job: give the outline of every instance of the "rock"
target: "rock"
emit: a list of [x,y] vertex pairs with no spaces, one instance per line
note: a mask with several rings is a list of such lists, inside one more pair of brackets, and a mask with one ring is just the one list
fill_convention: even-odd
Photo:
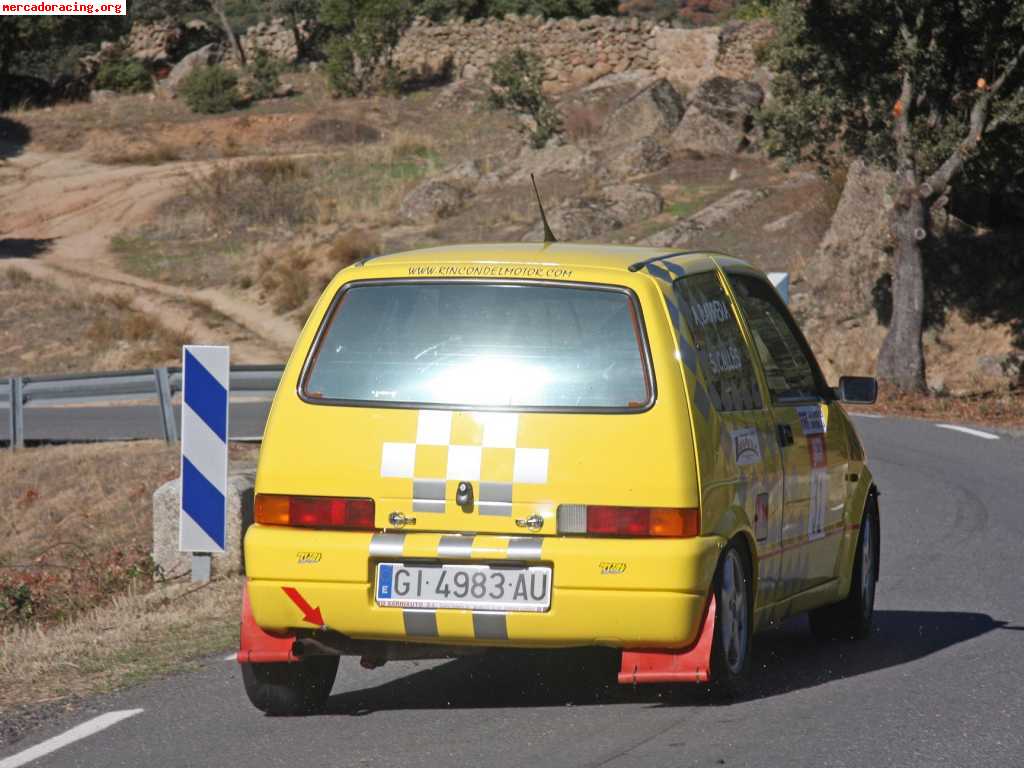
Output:
[[652,173],[668,165],[671,160],[670,154],[663,144],[652,137],[644,137],[637,141],[614,147],[608,151],[606,165],[613,177],[625,178]]
[[[178,551],[181,483],[179,478],[163,484],[153,493],[153,561],[165,576],[188,574],[191,568],[191,555]],[[244,573],[244,559],[241,545],[244,532],[252,521],[255,471],[232,474],[228,477],[227,492],[227,525],[225,535],[225,553],[212,555],[212,575],[223,575]]]
[[[891,270],[889,250],[891,246],[888,221],[894,177],[889,171],[867,165],[858,159],[849,167],[845,186],[828,230],[817,249],[809,254],[803,266],[804,288],[794,297],[794,307],[800,309],[805,318],[804,329],[827,378],[835,381],[839,375],[849,373],[872,374],[877,354],[886,332],[879,321],[876,295],[883,275]],[[834,320],[838,318],[857,318],[859,325],[856,329],[839,329]]]
[[602,190],[602,197],[609,203],[608,212],[615,218],[625,223],[633,223],[645,220],[661,213],[664,203],[662,198],[653,188],[643,185],[620,184],[606,187]]
[[734,182],[738,180],[741,176],[741,175],[737,168],[733,168],[730,172],[728,179],[730,182]]
[[424,182],[415,188],[404,198],[400,207],[400,215],[410,221],[420,223],[432,221],[453,215],[461,208],[465,195],[463,190],[448,182],[431,179]]
[[[574,242],[592,238],[622,227],[622,221],[611,214],[606,201],[581,199],[555,209],[548,213],[549,224],[557,239],[564,242]],[[521,239],[525,242],[543,242],[543,225],[538,216],[538,221]]]
[[295,87],[289,83],[280,83],[275,89],[273,95],[274,98],[288,98],[296,93]]
[[796,211],[767,223],[762,228],[764,232],[773,233],[779,232],[785,229],[792,223],[798,219],[803,215],[804,211]]
[[684,113],[684,105],[681,97],[674,87],[666,79],[659,79],[637,93],[616,109],[606,120],[603,131],[604,135],[618,141],[638,141],[642,138],[670,132],[679,125]]
[[482,166],[480,160],[466,160],[452,166],[441,173],[439,178],[445,181],[452,182],[456,184],[469,185],[475,184],[483,177]]
[[219,45],[215,43],[210,43],[189,54],[174,66],[167,78],[163,82],[163,87],[175,96],[182,81],[190,74],[200,68],[209,66],[220,61],[222,57],[222,51]]
[[743,148],[748,142],[748,134],[753,126],[753,112],[763,103],[764,93],[760,86],[752,82],[721,77],[714,77],[699,84],[688,106],[685,115],[673,133],[673,142],[676,147],[711,154],[732,154]]
[[564,174],[572,176],[585,175],[593,171],[597,164],[597,159],[591,151],[572,144],[558,145],[550,144],[539,150],[528,147],[524,148],[517,158],[506,165],[504,172],[509,174],[506,180],[513,183],[529,181],[531,173],[539,177],[549,174]]
[[677,247],[689,243],[695,235],[706,230],[715,228],[726,223],[742,213],[767,196],[767,192],[762,190],[739,189],[707,206],[689,218],[681,220],[669,227],[656,233],[641,241],[640,244],[658,247]]
[[93,103],[107,103],[115,100],[118,98],[118,94],[112,90],[99,89],[90,92],[89,97],[89,101]]

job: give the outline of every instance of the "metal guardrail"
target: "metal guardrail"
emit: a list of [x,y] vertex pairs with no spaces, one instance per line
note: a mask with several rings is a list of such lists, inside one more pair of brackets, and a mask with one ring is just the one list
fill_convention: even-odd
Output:
[[[136,371],[43,376],[0,378],[0,410],[6,410],[10,448],[15,449],[25,447],[25,414],[30,408],[93,403],[155,400],[159,406],[162,434],[168,443],[178,442],[178,424],[174,411],[174,396],[182,391],[182,376],[180,366]],[[230,391],[232,397],[271,399],[277,388],[284,366],[237,365],[230,369]]]

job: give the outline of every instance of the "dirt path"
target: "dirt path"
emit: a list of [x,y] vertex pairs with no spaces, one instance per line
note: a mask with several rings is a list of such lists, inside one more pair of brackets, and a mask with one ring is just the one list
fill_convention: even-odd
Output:
[[[281,362],[287,355],[299,330],[294,323],[218,288],[192,290],[148,280],[120,271],[108,248],[111,237],[124,229],[144,223],[160,203],[170,197],[187,176],[210,167],[210,162],[178,162],[155,166],[114,166],[97,164],[73,155],[27,152],[0,165],[0,244],[11,255],[3,260],[74,291],[130,294],[133,308],[157,318],[165,326],[200,342],[231,343],[236,362]],[[210,309],[232,321],[227,328],[220,318],[211,317]]]

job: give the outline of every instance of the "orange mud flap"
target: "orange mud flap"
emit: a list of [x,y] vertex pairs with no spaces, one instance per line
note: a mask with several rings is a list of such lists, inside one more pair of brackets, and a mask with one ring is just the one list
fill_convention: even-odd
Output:
[[623,650],[618,682],[622,684],[688,682],[693,683],[707,682],[710,678],[710,664],[716,613],[716,597],[712,593],[697,641],[689,648],[678,652],[654,650]]
[[247,586],[243,586],[243,594],[240,639],[240,648],[237,654],[238,663],[294,662],[299,660],[292,652],[295,637],[291,635],[281,635],[268,633],[256,624],[252,613]]

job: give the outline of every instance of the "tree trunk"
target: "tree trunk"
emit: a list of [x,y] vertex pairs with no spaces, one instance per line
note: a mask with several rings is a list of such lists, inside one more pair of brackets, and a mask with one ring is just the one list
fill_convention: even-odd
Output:
[[221,23],[222,29],[230,44],[237,62],[243,68],[246,64],[246,57],[237,37],[234,32],[225,13],[223,2],[215,2],[212,6]]
[[915,191],[907,190],[904,197],[894,209],[890,225],[895,244],[894,271],[892,286],[893,308],[889,330],[880,350],[877,368],[878,379],[902,391],[927,392],[923,351],[921,338],[924,313],[924,281],[921,245],[927,224],[927,210],[924,202]]

